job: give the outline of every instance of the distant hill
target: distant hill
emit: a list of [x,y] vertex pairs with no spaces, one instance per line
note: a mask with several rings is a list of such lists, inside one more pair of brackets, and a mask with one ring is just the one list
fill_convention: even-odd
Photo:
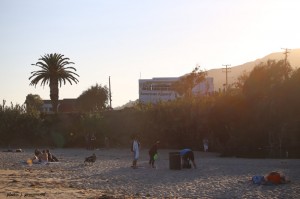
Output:
[[[258,59],[254,61],[248,62],[244,64],[236,66],[232,66],[230,67],[230,71],[228,74],[228,83],[229,85],[235,82],[239,76],[245,72],[251,72],[255,66],[270,59],[277,60],[285,59],[284,58],[285,54],[284,56],[283,51],[281,52],[272,53],[262,58]],[[226,80],[225,71],[221,68],[217,69],[212,69],[207,71],[207,76],[215,78],[214,79],[214,90],[217,91],[220,89],[223,89],[223,84],[225,84]],[[288,55],[288,60],[293,68],[299,68],[300,66],[300,49],[292,49]],[[114,108],[115,110],[119,110],[127,107],[131,107],[138,103],[138,99],[134,101],[130,101],[124,105]]]
[[115,107],[114,110],[121,110],[125,108],[129,108],[134,106],[134,105],[138,104],[139,99],[138,101],[138,99],[134,101],[129,101],[129,102],[121,106]]
[[[262,62],[265,62],[270,59],[277,60],[285,59],[284,58],[285,54],[284,56],[283,52],[275,52],[277,53],[272,53],[262,58],[258,59],[254,61],[248,62],[244,64],[236,66],[231,66],[229,71],[228,74],[228,83],[229,85],[235,82],[238,77],[245,72],[251,72],[255,66]],[[217,91],[223,88],[223,84],[225,84],[226,80],[225,70],[221,68],[217,69],[213,69],[207,71],[208,76],[214,78],[214,90]],[[292,49],[288,55],[288,60],[293,68],[299,68],[300,66],[300,49]]]

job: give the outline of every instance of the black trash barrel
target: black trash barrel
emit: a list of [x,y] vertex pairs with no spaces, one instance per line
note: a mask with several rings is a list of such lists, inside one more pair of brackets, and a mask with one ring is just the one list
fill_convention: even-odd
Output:
[[181,168],[181,161],[180,152],[170,152],[169,155],[169,168],[175,170],[180,170]]

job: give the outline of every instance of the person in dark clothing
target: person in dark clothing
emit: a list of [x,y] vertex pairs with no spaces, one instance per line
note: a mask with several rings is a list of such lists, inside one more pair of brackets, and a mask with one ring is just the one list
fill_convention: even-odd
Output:
[[94,133],[92,133],[90,139],[90,149],[93,150],[95,149],[96,145],[96,137]]
[[155,156],[157,156],[157,153],[159,141],[157,141],[149,150],[149,158],[150,156],[149,164],[153,167],[151,168],[155,168],[154,164],[155,162]]
[[37,157],[41,154],[43,153],[39,150],[39,149],[35,149],[34,153],[36,157],[37,155]]
[[192,150],[190,149],[184,149],[180,151],[180,155],[182,159],[182,167],[185,168],[191,168],[190,161],[192,162],[194,168],[197,168],[194,160],[194,154]]
[[46,149],[46,153],[48,154],[48,161],[51,162],[58,162],[58,159],[51,153],[50,153],[49,149]]

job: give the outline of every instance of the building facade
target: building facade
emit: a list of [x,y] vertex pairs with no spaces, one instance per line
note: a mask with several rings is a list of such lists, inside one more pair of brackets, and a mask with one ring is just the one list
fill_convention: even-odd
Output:
[[[76,112],[76,99],[62,99],[64,100],[59,100],[59,103],[57,109],[58,112],[65,113]],[[43,103],[41,112],[48,113],[53,113],[53,107],[51,101],[52,100],[43,100],[44,104]]]
[[[176,92],[172,89],[172,84],[180,79],[180,77],[168,77],[164,78],[160,78],[144,79],[139,79],[139,101],[142,103],[156,103],[160,101],[171,101],[177,98],[178,96]],[[214,88],[213,79],[212,77],[206,77],[206,79],[202,82],[195,86],[192,90],[193,94],[198,95],[206,95],[214,92]]]

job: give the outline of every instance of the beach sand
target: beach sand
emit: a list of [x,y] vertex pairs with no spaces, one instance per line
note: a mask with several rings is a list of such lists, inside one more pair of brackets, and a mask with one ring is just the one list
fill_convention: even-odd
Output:
[[[135,169],[131,169],[132,159],[132,155],[128,149],[102,149],[91,151],[83,149],[53,149],[52,153],[59,158],[60,162],[46,165],[42,164],[35,164],[31,165],[26,164],[26,160],[33,156],[34,149],[25,149],[23,153],[4,152],[0,152],[0,198],[122,198],[231,198],[300,198],[300,160],[296,159],[254,159],[232,158],[220,158],[218,154],[195,151],[195,158],[198,169],[169,170],[169,152],[174,152],[177,150],[159,150],[159,155],[156,164],[157,168],[151,168],[148,163],[148,151],[142,149],[138,163],[139,168]],[[252,184],[251,177],[255,175],[264,175],[271,171],[278,171],[283,173],[292,181],[288,184],[276,185],[269,186]],[[85,157],[92,155],[92,153],[96,153],[97,159],[94,164],[86,165],[83,162]]]

